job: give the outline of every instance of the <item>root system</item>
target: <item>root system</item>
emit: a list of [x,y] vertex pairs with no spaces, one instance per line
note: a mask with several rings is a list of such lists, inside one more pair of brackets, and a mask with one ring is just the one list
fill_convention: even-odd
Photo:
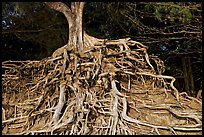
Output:
[[160,134],[177,134],[182,135],[190,134],[194,135],[198,134],[202,134],[202,101],[195,98],[190,97],[185,93],[179,93],[173,84],[175,80],[174,77],[162,75],[165,69],[163,61],[155,56],[149,56],[147,52],[147,47],[140,43],[129,38],[114,40],[102,40],[86,35],[87,41],[85,50],[80,53],[76,53],[72,50],[63,49],[62,55],[55,52],[54,57],[49,57],[39,61],[6,61],[1,64],[4,71],[2,75],[2,134],[35,135],[52,135],[56,134],[77,135],[83,135],[88,134],[95,135],[140,135],[145,134],[149,135]]

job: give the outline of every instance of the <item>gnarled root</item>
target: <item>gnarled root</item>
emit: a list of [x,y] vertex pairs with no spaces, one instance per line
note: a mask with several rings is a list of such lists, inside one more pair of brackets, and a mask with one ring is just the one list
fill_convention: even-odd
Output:
[[[80,53],[70,52],[73,50],[67,44],[54,52],[53,56],[40,61],[8,61],[2,63],[2,68],[6,70],[2,77],[2,83],[3,87],[2,96],[2,130],[3,134],[31,134],[35,135],[42,134],[50,134],[83,135],[88,134],[111,135],[117,135],[121,134],[125,135],[144,134],[202,134],[202,102],[197,99],[188,96],[183,93],[179,93],[173,84],[175,80],[172,76],[165,76],[161,74],[164,70],[163,62],[159,58],[147,55],[147,47],[138,42],[131,40],[128,38],[116,40],[104,40],[95,38],[84,33],[85,49]],[[151,61],[155,62],[157,69],[150,63]]]

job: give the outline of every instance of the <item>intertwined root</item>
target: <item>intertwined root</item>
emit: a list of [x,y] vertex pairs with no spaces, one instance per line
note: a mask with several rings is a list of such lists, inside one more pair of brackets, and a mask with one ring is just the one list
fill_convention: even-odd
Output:
[[[71,50],[63,49],[63,53],[40,61],[21,61],[10,62],[12,61],[3,62],[3,69],[7,70],[3,73],[2,129],[3,134],[98,134],[104,135],[109,134],[190,134],[201,134],[202,129],[201,106],[201,102],[194,98],[190,97],[183,93],[179,94],[176,88],[173,86],[174,78],[170,76],[163,76],[164,68],[163,62],[157,57],[149,57],[147,53],[147,47],[138,42],[128,39],[124,39],[105,41],[87,36],[90,41],[86,41],[86,47],[84,51],[80,53],[75,53]],[[151,62],[155,62],[156,66],[152,66]]]

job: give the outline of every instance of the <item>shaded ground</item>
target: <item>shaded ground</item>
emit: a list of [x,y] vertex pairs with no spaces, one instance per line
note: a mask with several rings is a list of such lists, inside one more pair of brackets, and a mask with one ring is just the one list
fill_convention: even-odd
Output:
[[[179,93],[173,85],[175,79],[170,76],[161,75],[164,71],[164,64],[159,58],[147,55],[147,47],[138,42],[127,39],[112,40],[108,41],[94,38],[86,35],[86,49],[81,53],[75,53],[72,49],[63,50],[62,54],[58,54],[40,61],[11,61],[3,62],[2,66],[5,70],[2,81],[3,86],[2,97],[2,134],[97,134],[101,135],[112,134],[135,134],[139,135],[144,134],[202,134],[202,101],[188,96],[184,93]],[[151,66],[153,61],[156,65],[155,67]]]

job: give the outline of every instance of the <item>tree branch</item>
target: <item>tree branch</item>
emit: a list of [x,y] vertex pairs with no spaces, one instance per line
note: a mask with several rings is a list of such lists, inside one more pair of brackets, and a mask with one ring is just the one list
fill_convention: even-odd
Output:
[[68,20],[71,20],[72,14],[72,12],[70,8],[65,4],[61,2],[45,2],[46,5],[52,9],[56,10],[57,11],[61,12],[65,15]]

